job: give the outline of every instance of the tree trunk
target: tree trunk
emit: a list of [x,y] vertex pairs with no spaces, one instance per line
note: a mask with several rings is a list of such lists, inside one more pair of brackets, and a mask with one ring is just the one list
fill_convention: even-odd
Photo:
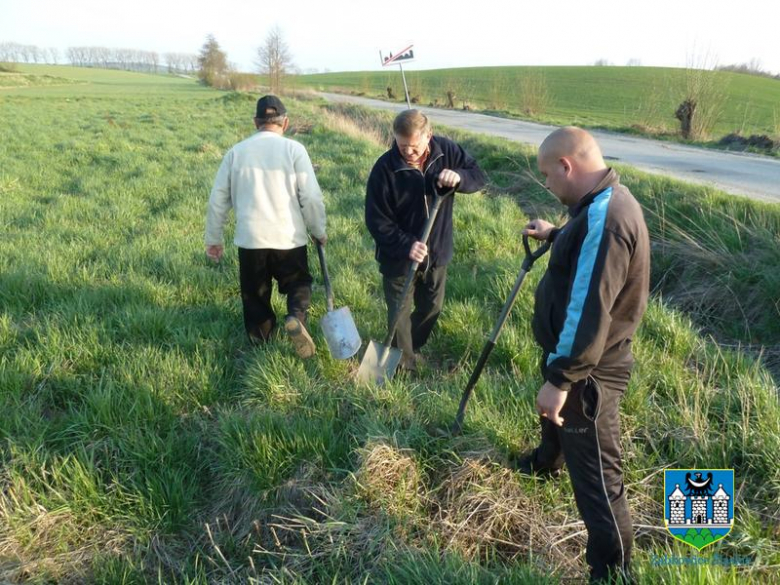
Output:
[[674,115],[680,121],[681,127],[682,138],[689,139],[691,135],[692,123],[696,106],[696,101],[691,99],[686,99],[678,108]]

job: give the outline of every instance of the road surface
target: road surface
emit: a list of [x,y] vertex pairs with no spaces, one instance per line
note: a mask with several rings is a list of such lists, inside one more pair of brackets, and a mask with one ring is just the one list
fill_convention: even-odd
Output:
[[[627,164],[648,172],[661,174],[696,183],[707,184],[731,193],[780,204],[780,159],[750,154],[719,151],[648,139],[604,131],[592,131],[608,160]],[[469,112],[423,107],[418,107],[434,122],[451,127],[500,137],[537,146],[556,127],[528,122],[502,118]],[[322,93],[325,98],[333,102],[354,103],[370,107],[394,111],[405,110],[405,104],[393,103],[350,95]]]

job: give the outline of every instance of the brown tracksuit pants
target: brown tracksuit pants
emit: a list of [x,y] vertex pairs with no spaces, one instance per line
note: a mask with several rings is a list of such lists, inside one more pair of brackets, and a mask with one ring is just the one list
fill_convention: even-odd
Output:
[[623,481],[620,440],[619,403],[628,384],[629,372],[607,372],[594,371],[589,378],[572,386],[561,412],[564,423],[561,428],[545,418],[541,418],[541,442],[535,453],[534,467],[556,469],[562,467],[564,460],[569,472],[577,506],[588,532],[586,559],[591,568],[591,582],[617,581],[620,576],[626,582],[630,582],[628,570],[633,540],[632,524]]

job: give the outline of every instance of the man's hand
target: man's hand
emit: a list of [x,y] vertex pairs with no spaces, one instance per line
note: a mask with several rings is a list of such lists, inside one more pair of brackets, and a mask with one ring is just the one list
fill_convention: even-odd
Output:
[[523,230],[522,234],[533,238],[537,240],[543,241],[547,240],[552,230],[555,226],[547,221],[539,219],[535,219],[528,223]]
[[319,243],[321,246],[325,246],[327,242],[327,235],[324,235],[318,238],[312,235],[311,238],[312,242],[316,244]]
[[425,258],[428,252],[427,247],[423,242],[418,241],[413,244],[411,249],[409,253],[409,259],[413,261],[418,263],[422,262]]
[[444,187],[451,188],[457,186],[461,180],[460,176],[454,171],[447,169],[442,170],[437,177],[437,185],[440,189]]
[[224,251],[224,245],[210,245],[206,247],[206,254],[209,259],[211,259],[214,263],[218,263],[221,259],[223,255]]
[[546,382],[539,391],[537,398],[536,408],[539,415],[546,418],[558,426],[562,426],[564,420],[559,414],[567,398],[567,392],[561,390],[549,382]]

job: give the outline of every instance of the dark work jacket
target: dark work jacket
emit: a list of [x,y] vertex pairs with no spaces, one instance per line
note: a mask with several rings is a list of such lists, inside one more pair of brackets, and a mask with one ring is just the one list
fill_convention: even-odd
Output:
[[[424,172],[410,166],[404,161],[396,144],[378,159],[369,176],[366,195],[365,218],[366,224],[376,244],[375,255],[383,275],[390,277],[402,276],[410,267],[409,253],[414,242],[419,240],[433,203],[436,190],[435,181],[441,170],[448,169],[457,172],[461,179],[457,192],[472,193],[482,188],[486,182],[485,175],[471,156],[455,142],[441,136],[433,136],[430,142],[430,152]],[[447,197],[442,203],[428,242],[428,256],[420,266],[425,269],[449,264],[453,254],[453,237],[452,218],[454,197]]]
[[649,292],[650,250],[648,233],[641,207],[627,188],[621,185],[617,174],[611,169],[600,185],[569,210],[570,220],[560,229],[551,233],[552,247],[548,267],[536,291],[534,316],[532,325],[535,337],[543,350],[542,371],[546,380],[562,390],[569,390],[572,384],[600,371],[610,375],[623,373],[626,382],[633,363],[630,343],[646,308]]

